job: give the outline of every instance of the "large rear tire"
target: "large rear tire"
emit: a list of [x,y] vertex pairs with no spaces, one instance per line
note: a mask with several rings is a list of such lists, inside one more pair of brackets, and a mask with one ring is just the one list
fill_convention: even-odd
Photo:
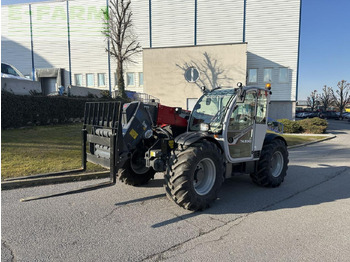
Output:
[[154,178],[154,176],[155,172],[153,168],[147,168],[146,165],[144,158],[144,152],[140,150],[135,150],[131,156],[118,171],[118,179],[124,183],[126,184],[135,186],[147,184],[149,180]]
[[280,139],[276,139],[264,145],[261,153],[261,157],[258,163],[258,167],[256,172],[251,174],[251,178],[254,183],[260,186],[269,187],[277,187],[283,182],[287,172],[288,166],[288,153],[286,144]]
[[204,140],[202,142],[189,147],[183,151],[176,151],[175,156],[171,163],[169,163],[165,177],[165,184],[166,194],[170,200],[174,201],[178,205],[186,209],[194,211],[206,209],[217,197],[218,191],[224,179],[224,173],[222,153],[218,147],[213,143]]

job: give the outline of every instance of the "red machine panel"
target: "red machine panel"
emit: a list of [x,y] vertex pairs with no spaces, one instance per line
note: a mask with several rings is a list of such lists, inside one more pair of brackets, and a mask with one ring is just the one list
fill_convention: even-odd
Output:
[[159,104],[158,109],[157,126],[169,125],[183,127],[187,127],[187,121],[190,115],[190,111],[186,110],[179,110],[179,108],[173,107],[164,106]]

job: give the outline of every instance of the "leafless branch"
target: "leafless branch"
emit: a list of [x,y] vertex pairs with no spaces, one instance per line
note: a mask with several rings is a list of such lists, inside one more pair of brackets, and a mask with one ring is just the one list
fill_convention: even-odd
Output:
[[104,18],[103,16],[104,29],[102,33],[110,42],[110,49],[109,51],[111,56],[115,57],[117,64],[118,86],[119,91],[125,96],[124,90],[125,86],[123,75],[124,74],[123,65],[126,62],[136,62],[132,60],[132,56],[142,51],[142,48],[136,37],[132,32],[133,23],[132,16],[133,14],[131,10],[131,0],[110,0],[108,10],[103,10]]

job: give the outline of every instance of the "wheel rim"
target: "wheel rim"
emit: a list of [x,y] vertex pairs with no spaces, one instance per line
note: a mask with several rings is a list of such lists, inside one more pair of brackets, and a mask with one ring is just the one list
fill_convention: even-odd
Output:
[[214,163],[211,159],[207,158],[203,159],[197,164],[194,176],[194,180],[193,183],[194,189],[198,195],[204,195],[208,194],[214,185],[216,177],[216,168]]
[[149,169],[150,168],[146,167],[146,163],[144,158],[144,154],[142,151],[136,150],[132,155],[130,161],[130,165],[132,170],[137,174],[142,174],[146,173]]
[[271,161],[271,173],[273,177],[277,177],[281,174],[283,167],[284,162],[282,153],[279,151],[275,151],[273,155]]

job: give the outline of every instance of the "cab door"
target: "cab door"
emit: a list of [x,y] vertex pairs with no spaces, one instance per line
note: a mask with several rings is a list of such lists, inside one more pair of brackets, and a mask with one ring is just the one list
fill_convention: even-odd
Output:
[[243,160],[248,160],[253,158],[254,132],[255,121],[257,101],[257,94],[256,90],[251,90],[246,92],[244,102],[237,102],[232,110],[229,114],[228,123],[226,127],[226,131],[224,135],[226,135],[226,143],[225,141],[226,154],[230,162],[239,162]]

